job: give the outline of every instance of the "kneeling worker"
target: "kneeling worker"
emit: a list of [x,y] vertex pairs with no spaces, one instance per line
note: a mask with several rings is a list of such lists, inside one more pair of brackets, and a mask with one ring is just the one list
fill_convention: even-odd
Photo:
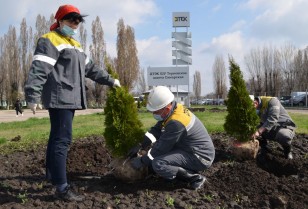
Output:
[[[148,97],[147,109],[154,114],[152,115],[158,122],[145,134],[143,142],[140,148],[144,149],[147,147],[151,146],[151,149],[143,157],[137,157],[132,160],[132,165],[136,170],[144,166],[152,166],[153,171],[160,176],[167,180],[179,179],[188,182],[193,189],[200,189],[206,180],[206,178],[197,172],[210,168],[215,156],[215,151],[213,143],[206,129],[202,123],[194,114],[181,104],[178,104],[174,99],[174,95],[167,87],[161,86],[156,86],[150,93]],[[135,150],[139,149],[131,149]]]
[[254,107],[256,108],[258,116],[260,117],[260,124],[257,130],[253,135],[254,138],[259,137],[263,138],[260,141],[261,150],[267,150],[267,139],[276,141],[283,147],[284,151],[285,158],[289,159],[293,159],[291,147],[291,143],[293,138],[294,138],[296,126],[287,112],[276,97],[266,97],[263,96],[259,97],[254,97]]

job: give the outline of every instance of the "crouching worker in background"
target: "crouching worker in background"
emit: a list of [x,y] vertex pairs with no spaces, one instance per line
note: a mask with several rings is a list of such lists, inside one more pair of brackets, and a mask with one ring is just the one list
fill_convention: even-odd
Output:
[[[160,176],[167,180],[179,179],[188,182],[193,189],[200,189],[206,180],[206,178],[197,172],[210,168],[215,156],[215,151],[213,143],[206,129],[200,120],[190,111],[182,105],[174,101],[174,94],[166,87],[162,86],[158,86],[151,91],[148,97],[147,109],[153,113],[153,117],[158,121],[145,135],[143,143],[140,146],[141,149],[151,146],[151,149],[143,157],[137,157],[132,160],[132,165],[135,169],[139,169],[143,166],[152,166],[153,171]],[[134,151],[139,150],[138,145],[137,148],[133,148]]]
[[287,112],[276,97],[266,97],[260,96],[262,97],[254,97],[254,107],[256,108],[258,116],[260,117],[260,124],[257,130],[252,137],[259,138],[261,137],[260,141],[261,152],[268,151],[267,143],[267,139],[276,141],[282,146],[284,150],[284,154],[285,158],[289,159],[293,159],[292,151],[291,147],[291,143],[295,133],[296,126]]

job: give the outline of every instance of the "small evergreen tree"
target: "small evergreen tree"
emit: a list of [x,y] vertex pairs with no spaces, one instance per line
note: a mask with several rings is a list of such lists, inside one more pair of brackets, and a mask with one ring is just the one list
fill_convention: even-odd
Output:
[[[142,141],[144,133],[142,128],[142,124],[138,117],[138,113],[136,105],[133,96],[129,94],[128,90],[125,86],[120,88],[110,88],[107,93],[107,98],[106,105],[104,109],[105,115],[105,128],[104,135],[106,142],[107,147],[110,149],[112,154],[119,157],[127,154],[128,150],[134,146],[138,143]],[[112,69],[111,65],[107,63],[107,70],[114,78],[118,77]]]
[[253,108],[253,103],[249,96],[242,73],[239,66],[234,62],[233,58],[229,58],[230,68],[230,80],[231,86],[229,92],[228,91],[227,110],[228,114],[227,114],[224,126],[225,131],[230,135],[234,137],[241,142],[245,142],[251,140],[252,134],[256,131],[256,127],[259,122],[259,120],[254,107]]

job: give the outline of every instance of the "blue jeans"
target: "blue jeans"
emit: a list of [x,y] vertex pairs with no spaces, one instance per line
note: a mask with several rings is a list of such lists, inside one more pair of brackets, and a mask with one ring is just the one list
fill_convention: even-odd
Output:
[[50,122],[51,126],[48,144],[46,154],[46,179],[51,180],[52,184],[57,185],[67,183],[66,168],[67,155],[69,146],[72,140],[72,124],[75,110],[65,109],[49,109]]

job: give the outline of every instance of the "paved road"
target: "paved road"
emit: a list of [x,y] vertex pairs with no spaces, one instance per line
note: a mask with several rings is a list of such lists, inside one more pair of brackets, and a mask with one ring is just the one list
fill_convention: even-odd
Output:
[[[16,113],[15,110],[0,110],[0,123],[5,122],[20,121],[24,121],[32,117],[40,118],[49,117],[48,112],[47,110],[37,110],[36,114],[34,116],[31,110],[27,109],[25,109],[23,113],[23,116],[19,115],[19,117],[16,117]],[[85,110],[77,110],[75,111],[75,115],[81,115],[97,113],[104,111],[101,109],[87,109]]]
[[308,109],[287,109],[287,111],[291,113],[295,113],[307,115],[308,113]]
[[[24,121],[32,117],[40,118],[49,117],[48,112],[47,110],[38,110],[35,115],[33,115],[31,110],[25,108],[23,116],[16,117],[16,113],[15,110],[0,110],[0,123],[5,122],[20,121]],[[75,115],[83,115],[88,114],[99,113],[103,111],[103,109],[87,109],[85,110],[77,110],[75,111]],[[287,109],[288,112],[292,113],[296,113],[301,114],[308,115],[308,110],[303,110]]]

